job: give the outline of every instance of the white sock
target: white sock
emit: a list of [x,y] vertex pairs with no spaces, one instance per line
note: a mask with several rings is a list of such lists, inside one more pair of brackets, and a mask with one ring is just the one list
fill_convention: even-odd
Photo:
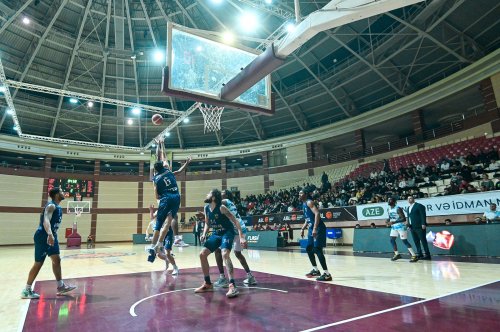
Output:
[[32,285],[30,285],[26,284],[25,289],[29,291],[30,289],[31,291]]
[[412,256],[415,256],[415,253],[413,249],[412,248],[408,248],[408,250]]
[[324,274],[329,275],[331,274],[327,271],[329,270],[324,270]]
[[57,286],[60,287],[64,286],[64,283],[62,279],[57,281]]
[[318,271],[318,268],[315,266],[313,266],[313,270],[316,271]]
[[397,255],[400,253],[397,251],[394,252],[396,256]]

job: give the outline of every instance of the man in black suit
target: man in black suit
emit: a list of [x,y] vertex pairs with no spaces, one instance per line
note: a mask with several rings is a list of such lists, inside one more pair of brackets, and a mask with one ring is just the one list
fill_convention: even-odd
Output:
[[[421,204],[416,202],[413,196],[408,196],[408,200],[409,206],[407,209],[408,221],[407,220],[408,225],[406,225],[410,228],[413,240],[415,244],[417,251],[417,256],[419,259],[430,260],[431,258],[427,241],[426,240],[426,229],[427,225],[426,216],[426,210],[425,206]],[[422,245],[425,253],[425,256],[422,255]]]

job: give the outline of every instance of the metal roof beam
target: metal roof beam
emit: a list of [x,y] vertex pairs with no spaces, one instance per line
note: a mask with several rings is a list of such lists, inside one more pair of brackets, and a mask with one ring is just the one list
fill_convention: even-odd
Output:
[[[101,85],[100,98],[104,97],[106,82],[106,77],[108,57],[108,52],[106,52],[109,44],[109,36],[111,16],[111,8],[112,2],[108,1],[106,21],[105,48],[103,51],[103,69],[102,74]],[[101,142],[102,123],[103,104],[101,101],[100,106],[99,112],[98,133],[98,142]]]
[[[74,59],[78,51],[80,41],[90,8],[92,5],[93,0],[88,0],[87,5],[85,9],[81,24],[80,25],[75,43],[70,59],[68,67],[62,89],[65,90],[67,87],[72,68],[73,67]],[[57,110],[50,133],[50,137],[54,137],[55,132],[60,115],[60,113],[63,101],[63,97],[60,95]]]
[[11,16],[9,18],[0,28],[0,35],[4,32],[17,17],[34,1],[32,0],[25,0],[24,4]]

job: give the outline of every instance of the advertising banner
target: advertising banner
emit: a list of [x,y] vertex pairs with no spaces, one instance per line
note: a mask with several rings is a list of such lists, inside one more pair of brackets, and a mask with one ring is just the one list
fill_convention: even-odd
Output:
[[[490,203],[496,203],[498,207],[500,203],[500,191],[490,191],[486,192],[445,196],[440,196],[415,200],[426,207],[427,216],[433,216],[465,214],[474,214],[483,213],[489,210]],[[356,206],[358,219],[359,220],[388,219],[387,213],[388,203],[380,203],[361,205]],[[405,211],[409,204],[406,200],[401,200],[396,203]]]
[[[281,223],[300,224],[304,223],[304,217],[302,211],[295,211],[297,212],[277,213],[278,214],[263,215],[249,216],[247,220],[247,224],[253,225],[259,223],[268,223],[272,224],[277,223]],[[319,210],[321,219],[325,222],[334,221],[356,221],[356,207],[352,206],[348,207],[339,207],[323,209]]]

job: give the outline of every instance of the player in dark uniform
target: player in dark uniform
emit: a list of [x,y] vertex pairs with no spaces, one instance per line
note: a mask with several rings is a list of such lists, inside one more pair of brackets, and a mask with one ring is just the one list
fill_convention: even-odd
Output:
[[204,209],[205,215],[205,226],[201,238],[203,243],[210,228],[213,228],[213,233],[205,242],[204,247],[200,253],[200,259],[204,277],[204,284],[195,290],[196,294],[213,290],[213,285],[210,280],[208,256],[218,248],[221,249],[223,257],[230,280],[229,283],[229,289],[226,295],[229,298],[236,297],[239,293],[235,285],[234,276],[234,270],[230,255],[235,235],[239,233],[241,246],[246,248],[246,240],[239,222],[226,206],[222,205],[222,197],[221,192],[217,189],[212,189],[207,195],[205,202],[207,204]]
[[158,208],[151,247],[148,251],[149,252],[148,261],[150,262],[154,262],[156,254],[164,240],[168,231],[172,224],[172,219],[177,213],[180,203],[180,195],[175,176],[175,174],[182,172],[187,166],[191,160],[190,156],[177,172],[172,172],[166,160],[159,160],[154,164],[155,176],[153,179],[156,199],[159,200]]
[[[302,202],[304,216],[305,222],[301,229],[301,237],[304,237],[305,228],[309,226],[308,235],[308,242],[306,250],[314,270],[305,275],[309,278],[316,277],[316,280],[321,281],[331,281],[332,277],[328,271],[325,257],[323,253],[323,248],[326,247],[326,227],[323,221],[321,220],[319,211],[310,198],[310,189],[306,187],[299,192],[299,198]],[[315,253],[325,273],[320,276],[315,257]]]
[[36,299],[41,296],[34,292],[31,287],[39,272],[44,263],[46,257],[49,256],[52,261],[52,269],[57,282],[57,295],[62,295],[75,289],[77,287],[65,284],[62,278],[60,253],[57,232],[62,220],[62,209],[59,204],[64,198],[64,193],[58,186],[49,191],[51,201],[46,204],[40,216],[39,226],[34,235],[35,253],[35,262],[30,271],[25,289],[21,292],[21,297],[27,299]]

